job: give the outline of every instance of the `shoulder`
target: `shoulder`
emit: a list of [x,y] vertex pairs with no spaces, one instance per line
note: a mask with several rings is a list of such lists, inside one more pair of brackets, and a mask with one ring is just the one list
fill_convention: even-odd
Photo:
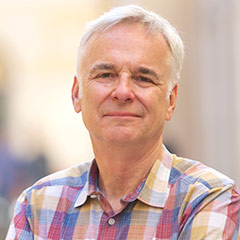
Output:
[[[178,217],[180,237],[179,239],[188,239],[190,232],[194,239],[194,235],[199,239],[205,239],[211,232],[211,239],[230,239],[230,236],[237,236],[240,217],[240,194],[234,181],[228,177],[212,168],[208,167],[200,162],[178,157],[173,154],[173,159],[169,182],[170,188],[169,200],[164,208],[172,210]],[[172,204],[173,200],[174,198],[174,207]]]
[[215,200],[220,204],[224,202],[226,203],[230,203],[233,201],[240,202],[240,195],[236,185],[234,181],[228,177],[212,168],[208,167],[200,162],[178,157],[173,154],[173,160],[172,167],[169,180],[170,191],[170,195],[174,195],[178,200],[179,204],[185,206],[181,206],[182,210],[191,205],[191,209],[194,206],[203,207],[211,203]]
[[[20,195],[16,203],[14,213],[13,220],[9,232],[9,236],[21,236],[29,239],[33,237],[31,232],[39,227],[44,235],[45,232],[54,220],[56,216],[59,221],[59,217],[58,212],[62,216],[72,211],[75,202],[80,193],[86,193],[88,174],[91,162],[86,162],[58,172],[54,173],[43,178],[27,189]],[[37,223],[44,223],[41,227]],[[43,225],[48,227],[43,227]]]
[[170,184],[174,185],[172,184],[184,183],[184,185],[201,185],[208,189],[223,187],[228,186],[232,186],[235,184],[233,180],[225,175],[216,170],[212,168],[207,166],[200,162],[184,158],[177,157],[176,155],[173,155],[173,162],[171,171],[170,176]]
[[58,185],[64,184],[71,185],[78,184],[84,182],[85,177],[83,177],[87,174],[91,164],[91,162],[84,162],[84,163],[76,165],[66,169],[53,173],[41,179],[34,184],[34,186],[49,185],[47,184],[51,185],[60,184]]
[[31,198],[34,196],[45,196],[52,195],[59,196],[62,194],[63,190],[66,191],[71,191],[69,190],[74,189],[78,190],[82,189],[87,182],[88,173],[90,168],[91,162],[86,162],[81,164],[73,166],[64,170],[59,171],[51,174],[41,179],[34,184],[23,192],[23,195],[27,198]]

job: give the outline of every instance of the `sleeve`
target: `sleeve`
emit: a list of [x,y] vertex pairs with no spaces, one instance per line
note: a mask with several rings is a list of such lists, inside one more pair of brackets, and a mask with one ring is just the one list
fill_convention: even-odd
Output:
[[18,199],[16,204],[15,207],[14,213],[8,232],[5,240],[13,240],[11,239],[17,240],[15,239],[24,240],[29,240],[34,238],[32,233],[31,218],[28,213],[29,208],[25,192],[23,192]]
[[207,239],[211,240],[214,239],[231,240],[229,239],[235,240],[240,239],[238,236],[239,232],[240,210],[240,195],[238,191],[236,186],[228,185],[224,187],[215,188],[211,189],[207,192],[197,197],[194,201],[189,204],[182,217],[180,229],[180,234],[178,239],[184,240],[189,239],[194,240],[203,239]]

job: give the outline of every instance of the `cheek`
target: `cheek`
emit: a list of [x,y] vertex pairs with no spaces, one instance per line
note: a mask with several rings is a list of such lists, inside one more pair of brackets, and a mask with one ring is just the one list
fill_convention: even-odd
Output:
[[165,108],[166,103],[166,100],[163,95],[159,90],[160,89],[152,89],[154,90],[147,89],[143,89],[140,91],[138,91],[136,95],[140,102],[148,109],[152,111],[153,111],[159,108]]
[[155,95],[156,94],[151,94],[153,95],[150,95],[147,102],[145,98],[145,102],[147,105],[147,109],[148,111],[155,120],[157,121],[165,119],[166,115],[165,117],[168,107],[168,103],[167,99],[163,96],[159,96],[159,94]]
[[99,84],[99,83],[98,83],[95,82],[91,83],[83,89],[83,102],[82,100],[83,107],[84,109],[84,105],[87,109],[86,110],[94,111],[99,108],[99,107],[104,101],[108,95],[109,93],[109,88],[103,84]]

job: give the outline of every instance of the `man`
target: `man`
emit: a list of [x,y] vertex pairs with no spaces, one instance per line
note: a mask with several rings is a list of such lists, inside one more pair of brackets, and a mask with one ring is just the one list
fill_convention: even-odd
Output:
[[72,96],[74,108],[77,113],[82,112],[84,122],[89,132],[95,156],[94,160],[48,176],[23,192],[16,205],[15,214],[6,239],[174,239],[237,239],[240,214],[240,196],[232,180],[198,162],[180,158],[169,153],[162,144],[162,134],[165,120],[170,120],[173,114],[177,97],[177,86],[183,58],[183,44],[176,30],[165,20],[153,13],[132,5],[114,9],[89,24],[80,44],[76,76],[73,83]]

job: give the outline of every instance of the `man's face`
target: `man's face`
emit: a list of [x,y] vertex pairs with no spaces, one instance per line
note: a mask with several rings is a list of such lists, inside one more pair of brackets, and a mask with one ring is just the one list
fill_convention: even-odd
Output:
[[87,44],[84,57],[83,57],[80,76],[82,80],[82,96],[79,100],[78,87],[78,82],[75,80],[73,87],[73,102],[76,112],[82,111],[83,120],[90,134],[92,141],[105,141],[113,143],[125,144],[151,142],[161,140],[162,133],[165,120],[170,120],[176,103],[177,86],[173,89],[172,94],[168,97],[168,80],[170,73],[170,69],[167,63],[170,52],[170,50],[164,38],[161,34],[153,35],[147,33],[144,27],[140,24],[118,24],[104,32],[93,35]]

